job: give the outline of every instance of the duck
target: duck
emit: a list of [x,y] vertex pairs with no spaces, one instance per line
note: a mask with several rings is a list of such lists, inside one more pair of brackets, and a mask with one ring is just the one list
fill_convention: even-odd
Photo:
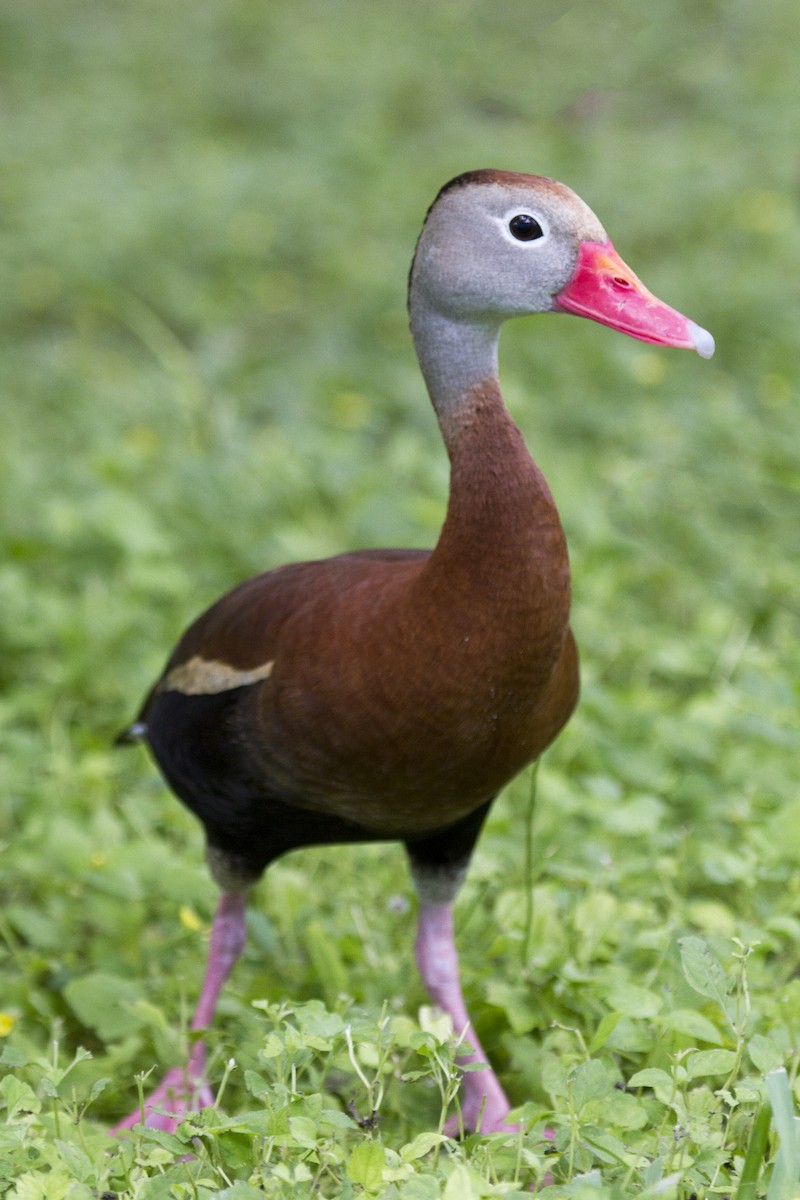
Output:
[[484,1050],[465,1005],[454,938],[453,908],[483,824],[498,793],[551,744],[574,710],[579,692],[578,654],[570,625],[570,570],[566,540],[552,494],[504,403],[498,376],[498,339],[505,320],[539,314],[575,314],[654,345],[691,349],[708,358],[715,350],[711,334],[651,294],[618,254],[595,214],[568,186],[548,177],[487,168],[462,173],[442,186],[426,214],[409,275],[408,308],[412,340],[451,468],[444,524],[433,549],[360,549],[322,560],[278,566],[232,588],[187,628],[122,741],[144,741],[170,788],[204,826],[208,865],[220,892],[211,930],[206,970],[190,1029],[196,1034],[187,1063],[172,1067],[142,1105],[116,1127],[124,1133],[140,1122],[172,1132],[190,1110],[213,1104],[202,1032],[212,1023],[220,992],[246,945],[246,894],[275,859],[302,846],[388,841],[404,844],[418,904],[414,950],[419,972],[433,1004],[449,1017],[461,1048],[460,1065],[484,1064],[462,1074],[459,1128],[487,1134],[515,1129],[506,1093]]

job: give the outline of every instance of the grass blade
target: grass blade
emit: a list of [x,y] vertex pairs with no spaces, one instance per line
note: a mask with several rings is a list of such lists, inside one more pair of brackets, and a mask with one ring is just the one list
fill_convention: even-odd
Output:
[[797,1193],[797,1186],[800,1179],[800,1122],[795,1115],[792,1095],[786,1071],[782,1068],[769,1074],[766,1079],[767,1091],[773,1112],[773,1123],[780,1139],[780,1145],[766,1200],[793,1200]]
[[764,1161],[768,1142],[772,1110],[769,1101],[765,1099],[757,1111],[751,1131],[744,1164],[734,1200],[755,1200],[757,1183]]

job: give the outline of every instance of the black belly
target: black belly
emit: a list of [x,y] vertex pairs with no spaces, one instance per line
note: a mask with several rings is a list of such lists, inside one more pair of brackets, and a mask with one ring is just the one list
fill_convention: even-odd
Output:
[[455,824],[416,839],[409,830],[380,834],[351,820],[303,807],[302,796],[292,795],[265,776],[262,761],[257,763],[241,731],[240,716],[257,684],[214,694],[190,695],[175,691],[160,693],[148,713],[148,741],[155,759],[171,788],[204,825],[209,845],[237,862],[240,873],[255,880],[272,861],[290,850],[308,846],[398,840],[405,842],[414,858],[445,867],[468,856],[491,801]]

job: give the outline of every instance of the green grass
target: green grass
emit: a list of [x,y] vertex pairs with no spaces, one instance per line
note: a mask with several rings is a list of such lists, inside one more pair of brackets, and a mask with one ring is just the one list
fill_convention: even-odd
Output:
[[[796,115],[797,14],[791,0],[513,5],[490,0],[102,3],[8,0],[0,17],[3,117],[0,251],[2,556],[0,866],[0,1193],[27,1200],[95,1197],[383,1197],[395,1200],[527,1195],[551,1173],[550,1196],[787,1199],[797,1196],[800,909],[800,631]],[[215,901],[197,828],[139,754],[110,748],[185,622],[234,581],[279,562],[367,545],[432,543],[444,512],[447,466],[406,333],[403,284],[421,218],[438,185],[457,171],[487,164],[562,177],[596,209],[618,248],[654,291],[713,331],[719,346],[713,362],[645,347],[580,321],[520,321],[503,336],[502,371],[508,401],[554,489],[570,540],[584,684],[581,710],[540,768],[535,807],[525,777],[507,789],[486,830],[457,910],[466,989],[482,1039],[531,1128],[526,1136],[443,1142],[436,1135],[453,1093],[452,1052],[412,970],[413,898],[397,847],[300,852],[278,863],[252,895],[249,948],[226,992],[212,1040],[221,1104],[171,1138],[152,1133],[118,1144],[105,1131],[137,1101],[137,1074],[180,1061]]]

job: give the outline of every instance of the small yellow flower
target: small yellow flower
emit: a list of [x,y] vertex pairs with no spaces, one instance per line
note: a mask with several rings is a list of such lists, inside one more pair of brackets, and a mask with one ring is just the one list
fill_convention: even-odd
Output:
[[0,1037],[4,1037],[8,1035],[14,1027],[15,1019],[12,1015],[6,1012],[0,1011]]
[[179,911],[179,918],[183,926],[187,929],[193,932],[199,931],[202,927],[202,922],[192,908],[187,905],[182,905]]

